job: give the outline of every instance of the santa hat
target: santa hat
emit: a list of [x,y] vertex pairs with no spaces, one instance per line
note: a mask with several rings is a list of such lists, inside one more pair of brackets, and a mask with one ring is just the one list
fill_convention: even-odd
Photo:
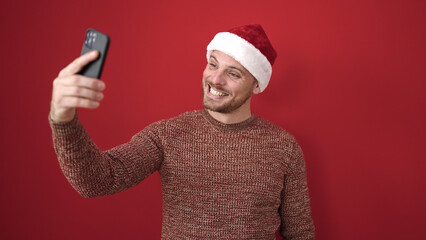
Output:
[[216,35],[207,47],[207,61],[208,61],[213,50],[218,50],[232,57],[244,67],[255,77],[258,82],[259,86],[261,92],[264,91],[268,84],[272,73],[272,66],[277,56],[276,52],[273,48],[261,25],[255,24],[257,25],[247,25],[230,29],[226,32],[221,32]]

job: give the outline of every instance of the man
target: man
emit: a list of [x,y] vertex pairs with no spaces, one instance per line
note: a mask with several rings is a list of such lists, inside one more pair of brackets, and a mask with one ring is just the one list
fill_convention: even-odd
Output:
[[310,211],[310,203],[306,180],[305,165],[302,152],[295,139],[286,131],[251,113],[250,106],[252,94],[258,94],[267,87],[272,71],[272,65],[276,57],[276,53],[260,25],[247,25],[217,34],[207,47],[207,65],[203,73],[202,84],[204,109],[185,113],[171,119],[153,123],[137,134],[127,143],[106,151],[100,151],[90,139],[78,118],[76,108],[98,108],[105,85],[102,81],[81,76],[76,74],[85,65],[96,58],[98,53],[94,52],[81,56],[61,71],[54,83],[49,119],[53,132],[54,144],[62,170],[73,187],[84,197],[103,196],[120,192],[136,185],[155,171],[159,171],[163,189],[163,214],[162,239],[275,239],[275,230],[281,225],[281,235],[286,239],[314,239],[314,228]]

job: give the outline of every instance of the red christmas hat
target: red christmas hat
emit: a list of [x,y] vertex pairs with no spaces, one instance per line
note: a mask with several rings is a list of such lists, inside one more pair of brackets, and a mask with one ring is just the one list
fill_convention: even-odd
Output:
[[261,93],[267,87],[272,73],[272,66],[277,56],[276,52],[273,48],[268,38],[261,25],[257,24],[253,25],[247,25],[233,28],[225,32],[221,32],[216,35],[207,47],[207,60],[209,60],[212,50],[218,50],[232,57],[248,70],[256,79],[258,82]]

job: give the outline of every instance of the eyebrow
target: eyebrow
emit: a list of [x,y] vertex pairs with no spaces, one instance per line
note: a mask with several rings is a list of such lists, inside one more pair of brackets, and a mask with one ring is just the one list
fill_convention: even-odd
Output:
[[[238,71],[242,74],[244,74],[244,72],[239,68],[235,66],[231,66],[233,65],[227,67],[230,67],[228,68],[234,69]],[[211,55],[210,54],[210,58],[212,58],[217,62],[219,62],[216,58],[215,56]]]

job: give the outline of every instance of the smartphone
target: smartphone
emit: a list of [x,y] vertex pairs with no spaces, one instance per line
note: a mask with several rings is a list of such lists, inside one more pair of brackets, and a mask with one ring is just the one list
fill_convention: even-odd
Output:
[[87,65],[78,73],[88,77],[99,79],[101,75],[103,66],[105,61],[109,45],[110,40],[109,36],[101,32],[91,28],[89,28],[86,33],[84,42],[81,54],[82,55],[93,50],[98,50],[100,54],[98,58]]

